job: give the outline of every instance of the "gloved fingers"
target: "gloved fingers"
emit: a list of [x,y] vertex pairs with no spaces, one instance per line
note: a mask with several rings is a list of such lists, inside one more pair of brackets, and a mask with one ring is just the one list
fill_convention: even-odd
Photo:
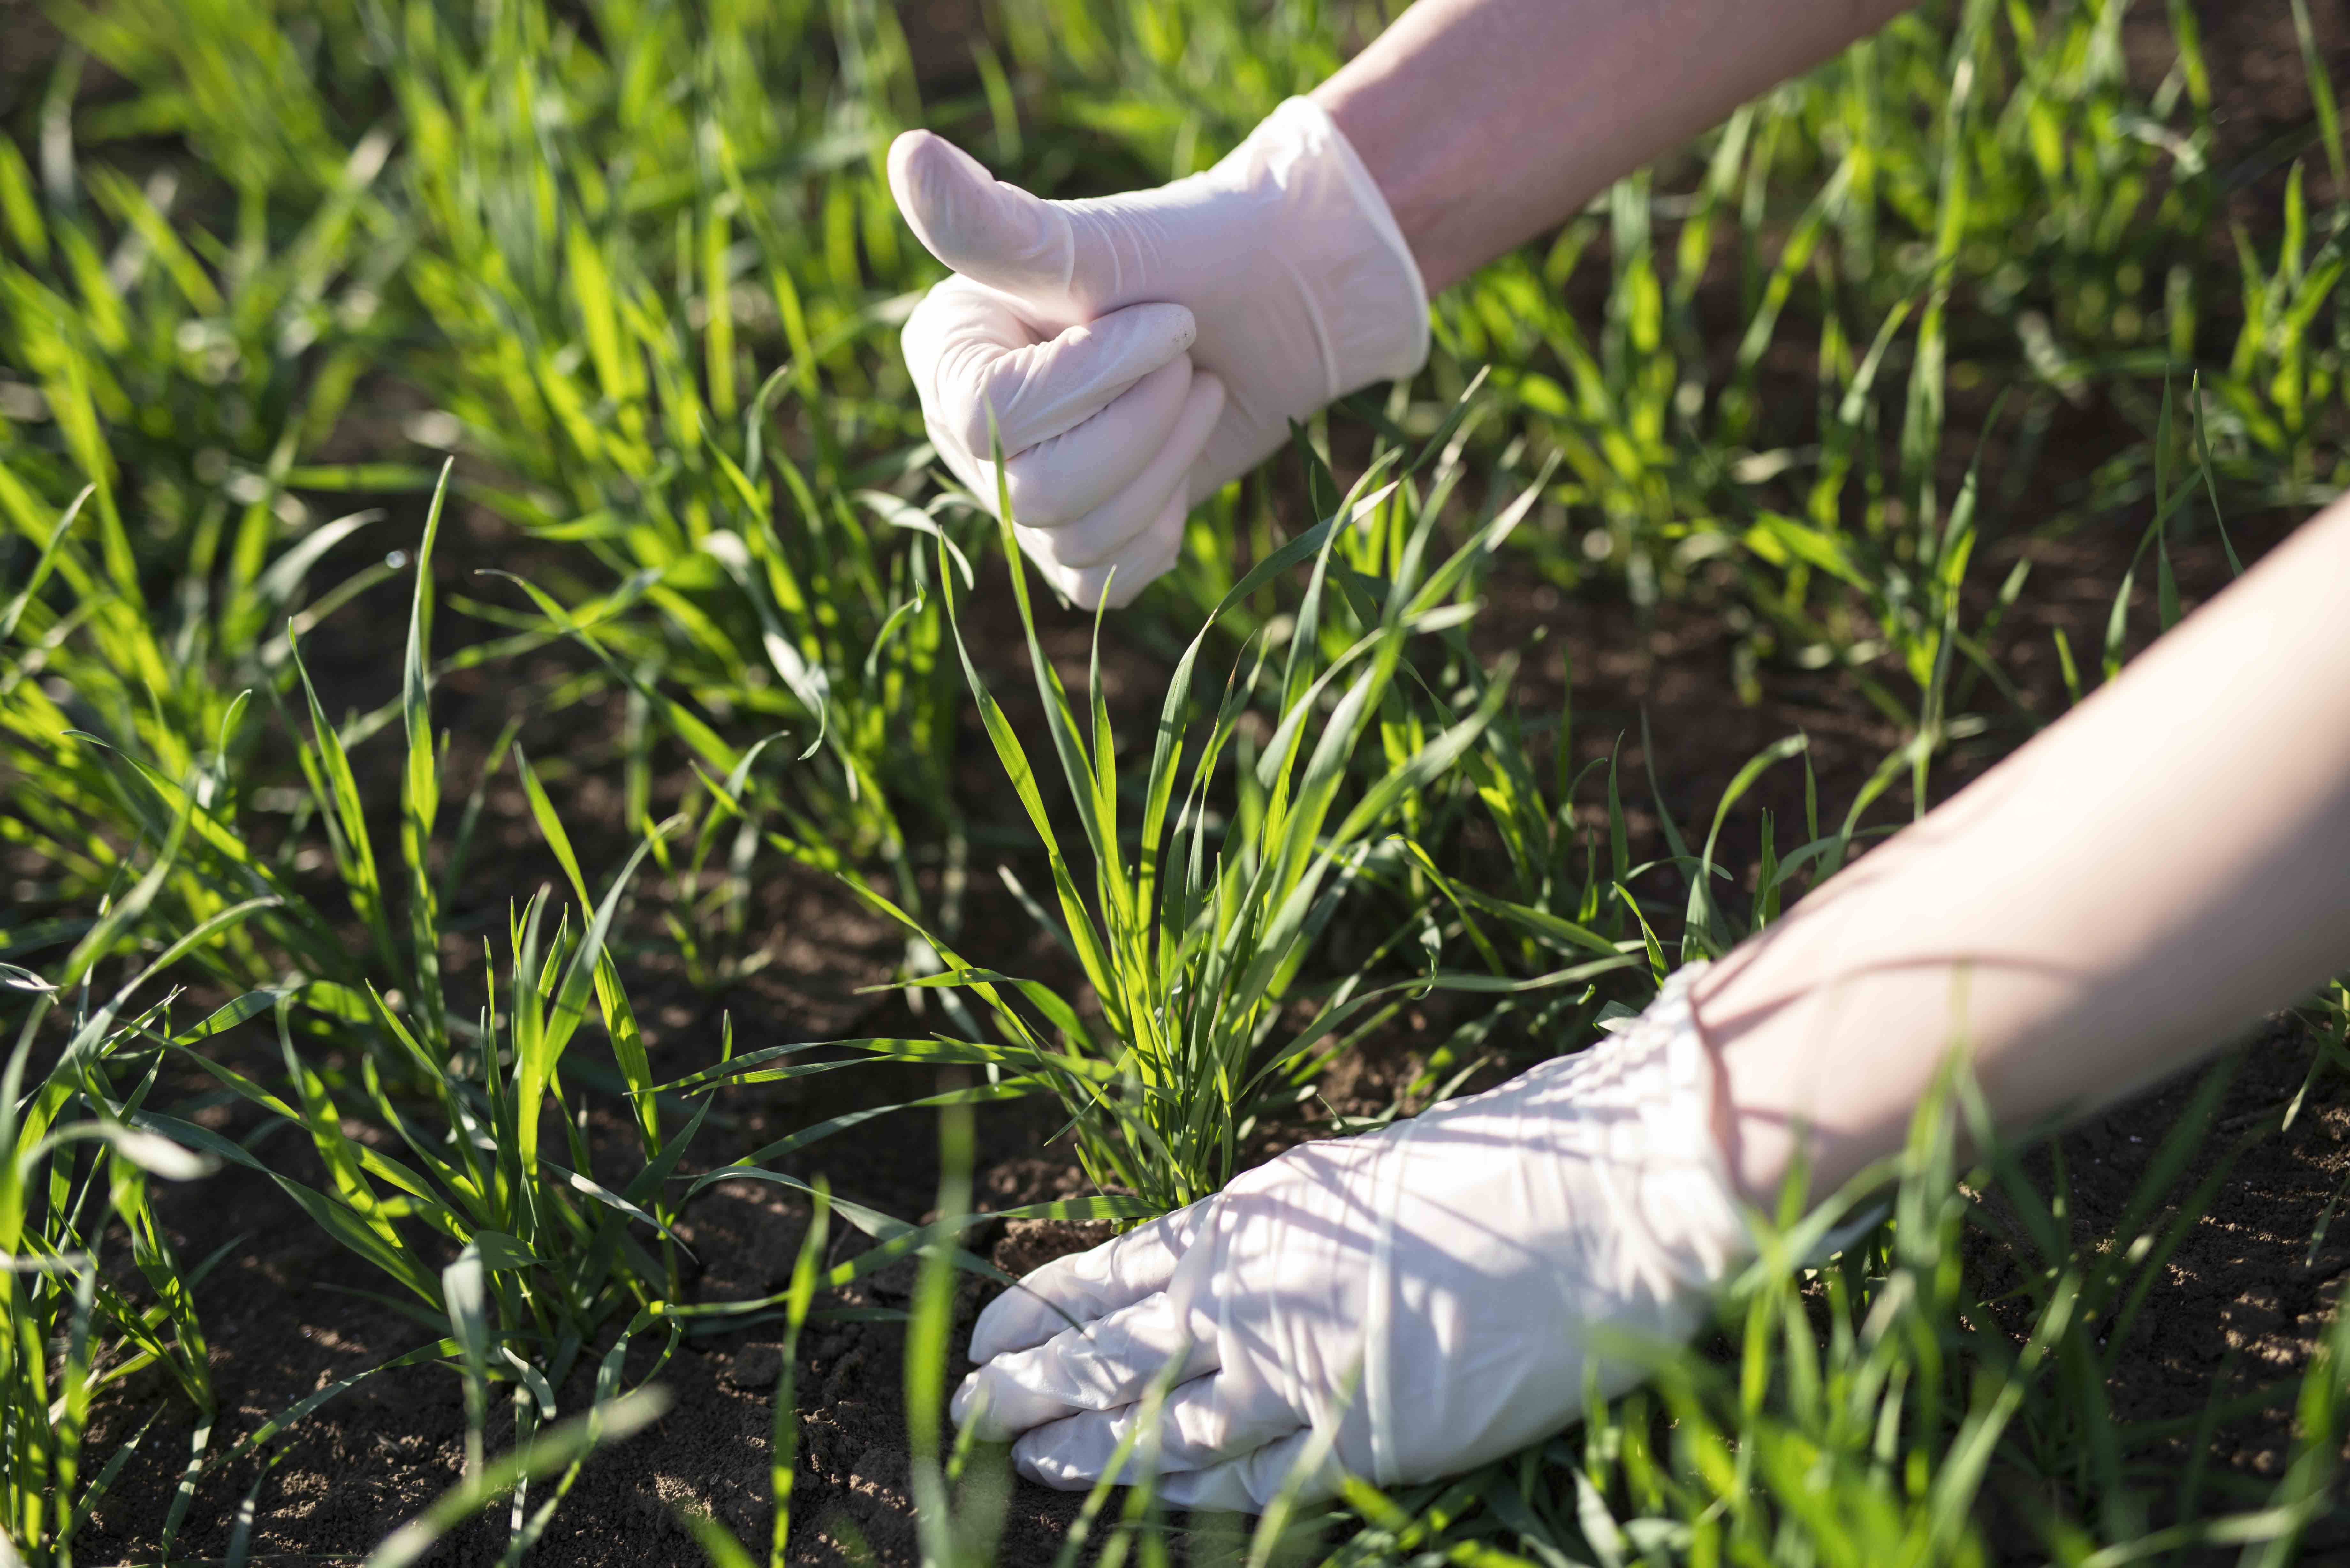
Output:
[[1208,1199],[1167,1215],[1087,1251],[1055,1260],[1036,1269],[983,1309],[972,1331],[968,1355],[977,1364],[1043,1344],[1073,1324],[1091,1322],[1160,1291],[1201,1231]]
[[1066,304],[1076,268],[1077,240],[1068,217],[1055,204],[993,177],[983,165],[962,150],[928,130],[905,131],[893,141],[888,158],[889,182],[902,214],[928,252],[953,271],[1019,297],[1049,305]]
[[1061,1399],[1009,1382],[994,1370],[1000,1364],[991,1361],[967,1376],[950,1400],[950,1415],[959,1429],[976,1423],[978,1440],[1003,1441],[1076,1414],[1078,1408]]
[[[1163,1503],[1182,1510],[1261,1513],[1290,1483],[1314,1439],[1313,1430],[1305,1428],[1225,1462],[1201,1469],[1160,1475],[1156,1492]],[[1305,1503],[1318,1502],[1336,1494],[1342,1473],[1335,1462],[1327,1460],[1297,1479],[1295,1501]]]
[[910,320],[900,340],[931,421],[974,458],[986,459],[995,441],[1009,458],[1074,430],[1110,407],[1139,382],[1182,358],[1196,336],[1195,317],[1182,306],[1152,301],[1115,311],[1046,337],[1018,318],[1008,300],[962,280],[951,279],[933,289]]
[[1084,1326],[1066,1330],[1043,1345],[993,1357],[979,1368],[952,1399],[951,1414],[959,1425],[974,1420],[982,1440],[1005,1440],[1034,1427],[1081,1411],[1111,1411],[1137,1401],[1171,1362],[1179,1380],[1202,1376],[1219,1366],[1212,1334],[1197,1333],[1186,1315],[1164,1294],[1154,1294]]
[[1161,444],[1130,482],[1099,506],[1057,527],[1023,515],[1019,520],[1052,534],[1051,556],[1056,565],[1078,568],[1107,565],[1122,556],[1127,546],[1163,516],[1170,497],[1188,502],[1187,474],[1221,414],[1224,394],[1222,380],[1204,370],[1193,373],[1179,416]]
[[983,500],[993,494],[993,486],[983,465],[947,435],[933,420],[925,418],[925,430],[938,457],[960,484],[976,499]]
[[1017,528],[1015,536],[1046,581],[1078,607],[1089,610],[1105,604],[1111,608],[1121,608],[1131,603],[1149,584],[1172,568],[1180,553],[1189,512],[1184,493],[1179,490],[1142,535],[1131,542],[1112,560],[1083,568],[1061,563],[1056,552],[1059,535],[1051,531]]
[[[1261,1391],[1252,1399],[1230,1378],[1211,1375],[1179,1383],[1161,1403],[1155,1445],[1148,1433],[1130,1450],[1118,1483],[1134,1485],[1142,1474],[1191,1471],[1215,1468],[1283,1439],[1300,1428],[1300,1417],[1286,1404]],[[1110,1469],[1119,1446],[1143,1419],[1148,1405],[1140,1398],[1117,1408],[1072,1414],[1024,1434],[1014,1444],[1014,1455],[1024,1472],[1055,1486],[1084,1486]]]
[[1023,525],[1054,530],[1088,514],[1132,486],[1143,471],[1168,447],[1186,410],[1194,374],[1188,356],[1180,356],[1145,376],[1083,423],[1006,459],[1003,472],[1014,518]]
[[1206,372],[1195,372],[1178,428],[1140,476],[1109,502],[1074,524],[1055,530],[1017,526],[1014,535],[1049,583],[1081,608],[1122,607],[1132,601],[1149,582],[1171,569],[1180,553],[1190,504],[1184,472],[1222,411],[1222,381]]

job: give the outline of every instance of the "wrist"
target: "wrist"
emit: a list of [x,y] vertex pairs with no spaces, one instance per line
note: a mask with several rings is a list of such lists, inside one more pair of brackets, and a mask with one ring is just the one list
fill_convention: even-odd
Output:
[[1798,1123],[1783,1110],[1792,1098],[1783,1076],[1750,1048],[1751,1021],[1742,1021],[1731,997],[1745,955],[1733,954],[1699,978],[1690,990],[1690,1023],[1713,1069],[1712,1125],[1731,1187],[1742,1201],[1765,1213],[1775,1213],[1783,1187],[1798,1157]]
[[1562,1154],[1587,1156],[1602,1145],[1624,1176],[1625,1223],[1690,1286],[1711,1287],[1753,1250],[1743,1205],[1717,1125],[1723,1077],[1696,1023],[1691,996],[1709,969],[1700,961],[1672,972],[1642,1014],[1572,1062],[1584,1064],[1562,1080]]
[[1360,73],[1351,67],[1317,87],[1308,98],[1324,111],[1379,196],[1430,298],[1472,268],[1450,266],[1433,243],[1443,231],[1443,210],[1452,187],[1417,177],[1426,160],[1414,160],[1419,142],[1403,131],[1381,100],[1381,82],[1358,79]]
[[1302,96],[1282,103],[1232,155],[1245,182],[1277,189],[1285,226],[1277,254],[1305,285],[1312,298],[1327,374],[1326,401],[1378,381],[1409,378],[1426,362],[1430,339],[1429,292],[1414,252],[1377,179],[1336,121],[1318,100]]

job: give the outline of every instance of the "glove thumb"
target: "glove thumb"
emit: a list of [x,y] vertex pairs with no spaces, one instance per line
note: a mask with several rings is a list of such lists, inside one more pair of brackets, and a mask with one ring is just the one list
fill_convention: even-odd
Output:
[[903,215],[927,251],[954,272],[1021,300],[1061,314],[1070,305],[1076,249],[1073,225],[1056,205],[994,178],[971,155],[930,131],[918,130],[899,134],[889,151],[888,171],[891,191]]

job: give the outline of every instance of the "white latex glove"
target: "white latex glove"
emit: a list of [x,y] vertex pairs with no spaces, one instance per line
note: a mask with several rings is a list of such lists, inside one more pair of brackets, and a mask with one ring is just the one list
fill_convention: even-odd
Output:
[[[1258,1511],[1279,1491],[1316,1430],[1335,1429],[1334,1466],[1384,1486],[1429,1480],[1501,1457],[1568,1424],[1583,1408],[1588,1366],[1604,1396],[1638,1381],[1638,1365],[1596,1339],[1688,1337],[1704,1319],[1710,1291],[1753,1250],[1712,1128],[1715,1066],[1696,1035],[1686,995],[1696,964],[1677,973],[1633,1027],[1479,1096],[1444,1104],[1371,1136],[1307,1144],[1235,1180],[1223,1191],[1088,1252],[1045,1264],[982,1313],[970,1348],[980,1366],[957,1393],[951,1413],[992,1440],[1013,1438],[1015,1466],[1033,1480],[1074,1490],[1103,1475],[1157,1373],[1179,1356],[1183,1366],[1163,1406],[1157,1457],[1159,1496],[1180,1507]],[[1307,1500],[1333,1492],[1336,1471],[1329,1465],[1301,1478]]]
[[899,208],[923,245],[959,275],[934,287],[908,320],[901,339],[931,439],[950,470],[992,511],[997,500],[987,422],[993,409],[1020,543],[1055,587],[1090,608],[1117,568],[1109,602],[1123,605],[1174,563],[1188,508],[1286,441],[1289,423],[1367,384],[1413,374],[1426,358],[1430,318],[1420,274],[1383,197],[1343,135],[1316,103],[1291,99],[1213,169],[1157,189],[1084,201],[1047,202],[992,178],[972,157],[928,131],[907,131],[890,148],[888,174]]

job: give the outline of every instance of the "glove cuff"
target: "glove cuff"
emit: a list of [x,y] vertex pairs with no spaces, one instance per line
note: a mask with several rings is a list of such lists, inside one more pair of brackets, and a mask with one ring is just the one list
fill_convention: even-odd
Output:
[[1311,304],[1328,382],[1326,401],[1381,380],[1409,378],[1428,359],[1430,320],[1424,279],[1396,219],[1372,175],[1326,110],[1309,98],[1285,99],[1228,158],[1225,167],[1247,187],[1278,191],[1284,220],[1281,259],[1296,274]]
[[1638,1146],[1621,1151],[1641,1177],[1638,1193],[1651,1240],[1686,1288],[1708,1292],[1754,1253],[1753,1241],[1716,1127],[1714,1110],[1722,1090],[1720,1065],[1708,1049],[1696,1019],[1690,992],[1710,965],[1701,961],[1687,964],[1668,977],[1658,996],[1627,1029],[1594,1050],[1622,1054],[1624,1078],[1645,1083],[1634,1127]]
[[[1466,1461],[1495,1457],[1540,1435],[1545,1418],[1568,1414],[1590,1387],[1607,1397],[1638,1382],[1646,1364],[1625,1350],[1637,1340],[1683,1340],[1703,1321],[1711,1295],[1756,1250],[1713,1126],[1719,1071],[1698,1030],[1690,992],[1707,966],[1696,962],[1673,973],[1643,1013],[1586,1050],[1550,1061],[1482,1096],[1439,1106],[1393,1130],[1403,1157],[1384,1161],[1367,1207],[1383,1218],[1374,1238],[1367,1300],[1363,1400],[1372,1479],[1382,1484],[1426,1476],[1428,1456],[1451,1444]],[[1398,1374],[1399,1325],[1418,1321],[1414,1354],[1427,1355],[1430,1314],[1452,1313],[1425,1283],[1408,1287],[1394,1267],[1395,1220],[1411,1189],[1410,1151],[1432,1127],[1452,1131],[1430,1158],[1453,1161],[1481,1144],[1513,1150],[1508,1177],[1492,1189],[1494,1221],[1514,1231],[1516,1249],[1464,1237],[1450,1291],[1475,1290],[1486,1272],[1507,1280],[1534,1256],[1544,1260],[1544,1279],[1506,1287],[1530,1293],[1549,1285],[1564,1320],[1555,1331],[1572,1353],[1514,1366],[1491,1353],[1480,1374],[1498,1393],[1464,1389],[1446,1410],[1404,1408],[1397,1389],[1416,1385]],[[1430,1447],[1420,1435],[1439,1429],[1449,1442]],[[1527,1293],[1529,1311],[1545,1303]]]

